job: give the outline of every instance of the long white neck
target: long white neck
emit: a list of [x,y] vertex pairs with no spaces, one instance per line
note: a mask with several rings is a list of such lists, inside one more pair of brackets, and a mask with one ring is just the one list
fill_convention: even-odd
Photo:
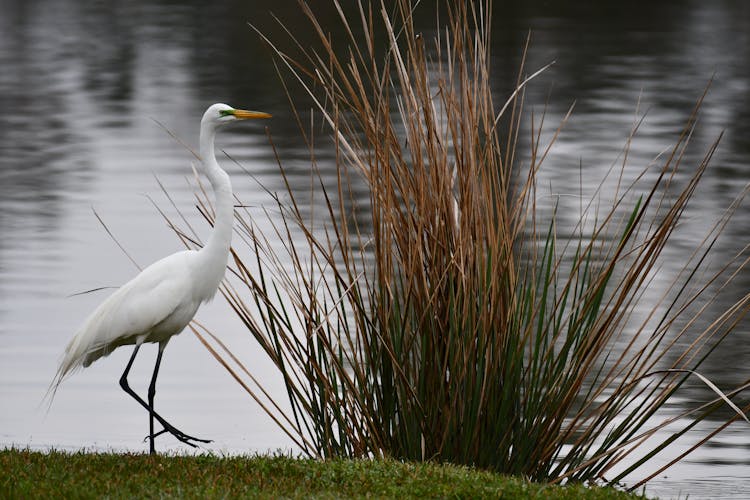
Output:
[[202,280],[201,287],[201,295],[206,295],[202,300],[207,300],[213,296],[225,273],[232,236],[233,217],[233,199],[232,188],[229,176],[219,165],[215,158],[214,145],[216,128],[209,124],[202,123],[200,137],[200,155],[202,160],[203,170],[213,189],[215,210],[216,214],[213,231],[203,247],[199,252],[202,268],[200,272]]

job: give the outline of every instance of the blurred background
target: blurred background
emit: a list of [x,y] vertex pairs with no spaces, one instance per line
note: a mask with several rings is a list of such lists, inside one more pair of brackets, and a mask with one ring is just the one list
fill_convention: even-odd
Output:
[[[149,198],[174,217],[177,213],[160,189],[158,179],[202,235],[208,233],[194,206],[190,152],[164,129],[196,148],[200,115],[214,101],[273,113],[273,120],[222,130],[217,143],[271,190],[281,186],[268,132],[285,167],[299,174],[300,191],[308,189],[309,154],[294,120],[270,53],[248,22],[282,45],[292,47],[277,18],[304,44],[315,39],[295,0],[226,1],[144,1],[0,0],[0,399],[0,445],[40,448],[144,451],[147,416],[116,384],[131,350],[118,351],[63,383],[50,411],[41,402],[64,347],[83,319],[109,292],[71,295],[98,287],[117,287],[138,272],[96,219],[95,212],[142,267],[182,247]],[[531,32],[528,73],[555,60],[555,64],[529,86],[526,109],[540,114],[546,105],[546,122],[552,131],[575,101],[574,113],[545,164],[544,179],[550,194],[578,193],[596,186],[620,153],[636,118],[647,114],[632,147],[630,164],[638,171],[674,142],[710,79],[714,79],[684,163],[695,166],[720,133],[725,133],[681,229],[667,251],[675,269],[666,264],[652,286],[669,283],[692,249],[750,179],[750,4],[741,0],[633,2],[497,1],[493,5],[493,68],[498,104],[505,101],[515,82],[526,37]],[[169,421],[190,434],[216,440],[207,449],[235,453],[290,449],[290,442],[189,332],[172,339],[160,372],[157,405]],[[740,497],[746,490],[750,460],[750,425],[735,424],[647,488],[649,494]],[[265,358],[219,298],[199,312],[198,318],[237,350],[283,399],[283,391]],[[745,323],[706,361],[702,372],[724,390],[749,379],[750,333]],[[239,198],[262,212],[273,200],[239,167],[224,160]],[[736,252],[748,242],[750,219],[745,203],[718,244],[717,256]],[[142,353],[130,378],[136,390],[145,392],[156,348]],[[679,392],[675,412],[713,397],[698,381]],[[314,2],[319,19],[329,19],[332,41],[346,48],[334,7]],[[416,12],[427,41],[435,34],[436,8],[426,1]],[[740,274],[727,294],[727,302],[747,292],[750,275]],[[160,449],[184,450],[177,442],[164,437]],[[294,99],[303,111],[306,102],[301,93]],[[691,445],[690,434],[675,450]]]

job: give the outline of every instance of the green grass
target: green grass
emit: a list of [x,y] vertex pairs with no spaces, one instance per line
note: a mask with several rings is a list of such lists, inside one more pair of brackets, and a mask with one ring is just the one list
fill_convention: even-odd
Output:
[[579,485],[562,487],[531,483],[520,479],[463,467],[428,463],[405,463],[389,460],[339,460],[321,461],[296,459],[282,456],[224,457],[209,456],[153,456],[138,454],[43,452],[12,449],[0,451],[0,498],[216,498],[464,498],[514,498],[609,499],[642,498],[610,488],[589,488]]

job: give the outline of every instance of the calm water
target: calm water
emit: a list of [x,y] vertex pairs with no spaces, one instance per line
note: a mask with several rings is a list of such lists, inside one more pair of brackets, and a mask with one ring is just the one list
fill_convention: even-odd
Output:
[[[293,1],[219,2],[128,2],[127,6],[57,0],[27,2],[0,0],[0,421],[0,444],[39,448],[145,450],[146,414],[116,386],[130,351],[118,351],[65,382],[48,414],[40,403],[64,346],[80,322],[107,292],[70,297],[75,292],[123,283],[137,271],[95,219],[94,208],[138,263],[144,265],[181,247],[146,196],[174,215],[154,176],[165,185],[177,205],[192,215],[194,202],[189,182],[191,155],[157,124],[157,120],[191,146],[197,143],[198,121],[206,105],[219,101],[270,112],[276,117],[267,124],[284,163],[304,173],[306,155],[268,53],[245,23],[249,20],[279,40],[284,37],[268,13],[273,10],[305,41],[308,33]],[[540,108],[551,92],[547,121],[554,124],[576,100],[575,114],[547,164],[545,181],[555,193],[579,193],[581,167],[585,189],[596,184],[617,156],[632,125],[637,105],[649,114],[633,147],[632,164],[642,165],[672,143],[709,78],[716,75],[686,160],[696,162],[723,129],[726,135],[670,251],[675,265],[665,265],[652,286],[668,283],[692,246],[750,178],[750,6],[745,1],[624,3],[619,7],[604,7],[598,2],[511,2],[495,2],[494,65],[498,96],[506,95],[518,66],[520,50],[528,30],[534,30],[529,66],[533,70],[553,60],[557,63],[532,86],[528,102]],[[288,448],[290,443],[189,332],[174,339],[165,354],[157,402],[163,413],[186,432],[216,440],[208,449],[238,452]],[[651,485],[647,492],[667,497],[743,497],[750,482],[750,426],[736,424]],[[278,183],[271,149],[259,123],[223,131],[219,144],[272,189]],[[729,388],[750,377],[750,333],[746,322],[706,361],[703,372],[721,387]],[[198,317],[253,363],[252,370],[279,391],[269,366],[220,300],[201,310]],[[748,207],[744,207],[719,244],[718,252],[734,252],[749,240]],[[225,161],[241,199],[260,208],[272,204],[253,181]],[[153,347],[142,354],[130,378],[144,392],[155,352]],[[682,391],[676,410],[711,397],[698,383]],[[742,274],[727,295],[735,298],[748,289],[750,274]],[[433,27],[433,15],[426,11],[420,21],[426,33]],[[191,220],[204,236],[207,227],[193,214]],[[183,449],[164,438],[161,448]],[[322,19],[335,14],[331,9],[321,11]],[[678,446],[689,446],[697,432]]]

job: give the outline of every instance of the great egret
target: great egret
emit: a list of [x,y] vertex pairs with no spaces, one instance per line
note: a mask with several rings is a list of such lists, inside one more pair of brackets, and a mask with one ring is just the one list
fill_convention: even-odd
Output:
[[[184,433],[170,424],[154,410],[155,385],[164,349],[172,336],[180,333],[193,317],[200,305],[214,296],[225,273],[231,243],[233,220],[233,203],[232,188],[228,174],[219,166],[214,153],[214,142],[217,129],[224,124],[247,119],[270,118],[268,113],[235,109],[225,104],[213,104],[202,116],[200,132],[200,153],[203,170],[214,191],[216,215],[213,231],[205,245],[198,251],[182,251],[166,257],[152,264],[106,299],[86,320],[69,343],[50,388],[52,397],[63,380],[73,372],[107,355],[119,346],[134,344],[135,348],[120,379],[120,385],[125,391],[149,411],[149,429],[150,453],[155,453],[154,438],[167,431],[180,441],[194,447],[194,442],[210,442]],[[148,392],[148,404],[128,386],[127,377],[137,353],[144,342],[159,343],[158,353]],[[154,418],[163,426],[163,430],[154,433]]]

